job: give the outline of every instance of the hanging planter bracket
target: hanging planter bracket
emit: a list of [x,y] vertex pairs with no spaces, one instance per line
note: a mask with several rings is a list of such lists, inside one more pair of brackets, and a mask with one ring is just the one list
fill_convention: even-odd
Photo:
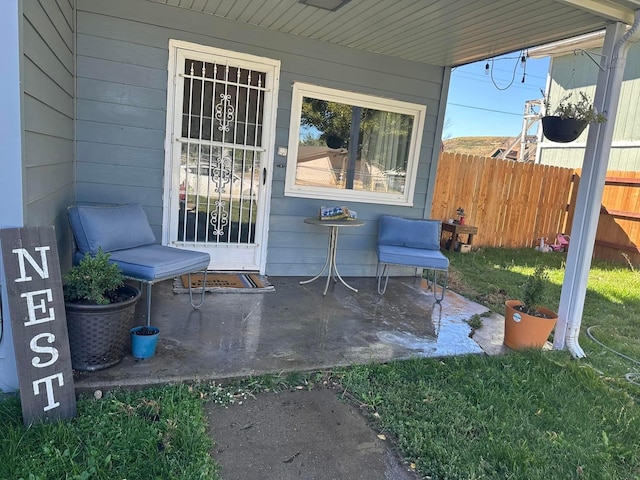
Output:
[[573,53],[575,55],[578,53],[585,55],[602,71],[604,71],[604,67],[592,56],[596,55],[602,58],[606,58],[606,55],[596,54],[595,54],[583,49],[574,49]]

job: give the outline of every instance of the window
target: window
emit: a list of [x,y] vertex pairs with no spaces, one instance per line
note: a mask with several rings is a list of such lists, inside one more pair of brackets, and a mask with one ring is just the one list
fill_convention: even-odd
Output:
[[290,138],[285,190],[285,195],[292,196],[412,206],[416,172],[426,110],[425,106],[295,82],[293,89]]

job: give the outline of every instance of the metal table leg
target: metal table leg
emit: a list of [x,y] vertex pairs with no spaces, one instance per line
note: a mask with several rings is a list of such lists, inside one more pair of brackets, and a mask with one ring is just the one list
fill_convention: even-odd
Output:
[[[358,292],[358,290],[346,283],[346,282],[340,275],[337,268],[336,258],[337,248],[338,231],[338,227],[333,227],[331,230],[331,237],[330,241],[332,242],[330,249],[332,250],[332,257],[331,264],[332,262],[333,271],[342,284],[354,292]],[[325,287],[325,296],[327,290]],[[334,282],[336,281],[334,277]],[[327,284],[328,287],[328,281]]]
[[310,283],[321,277],[327,268],[328,266],[327,277],[323,296],[326,296],[331,278],[333,278],[335,283],[339,279],[342,284],[356,293],[358,290],[346,283],[337,270],[336,259],[338,232],[338,226],[331,226],[329,236],[326,261],[321,271],[311,279],[299,282],[301,285]]

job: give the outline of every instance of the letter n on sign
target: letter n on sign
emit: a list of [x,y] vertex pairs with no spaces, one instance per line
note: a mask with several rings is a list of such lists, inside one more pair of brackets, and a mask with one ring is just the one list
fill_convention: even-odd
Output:
[[8,296],[7,300],[12,329],[24,424],[28,425],[37,420],[57,420],[76,416],[76,401],[70,354],[60,268],[54,227],[26,227],[0,230],[0,239],[4,277],[2,281],[6,286]]

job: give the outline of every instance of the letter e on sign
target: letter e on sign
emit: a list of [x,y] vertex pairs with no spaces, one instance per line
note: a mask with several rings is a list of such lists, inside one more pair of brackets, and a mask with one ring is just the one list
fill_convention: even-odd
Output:
[[6,287],[8,308],[12,329],[24,424],[28,425],[38,420],[59,420],[76,416],[76,402],[60,270],[54,227],[28,227],[22,228],[0,229],[0,242],[4,277],[0,280]]

